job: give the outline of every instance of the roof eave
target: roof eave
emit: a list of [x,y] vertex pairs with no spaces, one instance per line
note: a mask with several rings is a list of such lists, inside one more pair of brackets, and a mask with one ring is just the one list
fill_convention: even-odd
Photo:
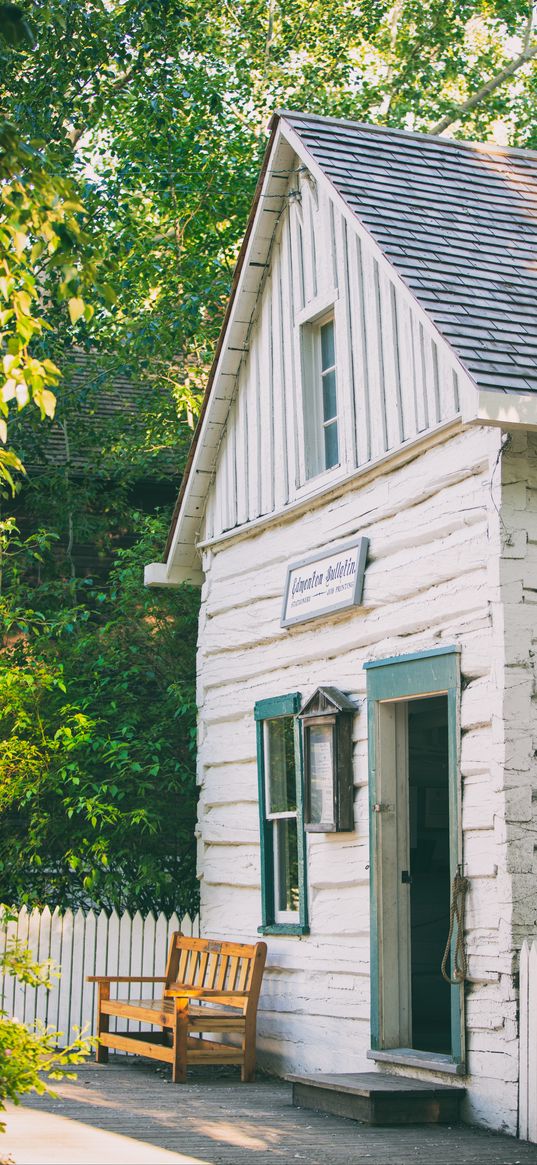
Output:
[[537,431],[537,394],[530,392],[525,393],[499,389],[482,389],[477,386],[473,402],[467,410],[463,410],[462,418],[465,423],[499,427],[508,430],[516,430]]

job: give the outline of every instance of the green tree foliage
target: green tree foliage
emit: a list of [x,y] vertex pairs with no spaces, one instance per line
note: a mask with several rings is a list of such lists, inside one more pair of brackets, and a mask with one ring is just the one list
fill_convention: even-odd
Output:
[[[0,355],[2,362],[0,381],[0,441],[5,445],[8,439],[8,418],[31,402],[36,405],[42,418],[54,416],[55,390],[61,374],[59,369],[46,353],[45,333],[54,331],[50,317],[57,305],[66,305],[71,324],[90,319],[94,309],[81,298],[85,288],[95,282],[100,263],[83,228],[85,213],[72,180],[57,165],[46,144],[29,136],[29,128],[17,116],[17,106],[12,104],[12,121],[5,119],[5,105],[0,120]],[[0,67],[10,63],[14,54],[23,65],[35,48],[33,33],[20,8],[15,5],[0,5]],[[13,449],[0,448],[0,483],[7,483],[15,493],[14,471],[23,473],[23,465]]]
[[[0,1112],[5,1112],[7,1100],[18,1105],[21,1096],[31,1092],[55,1094],[51,1091],[48,1081],[73,1078],[70,1068],[84,1060],[90,1052],[93,1040],[81,1036],[61,1050],[57,1045],[61,1033],[50,1027],[46,1028],[38,1022],[32,1028],[9,1017],[5,1010],[0,1009]],[[49,961],[39,964],[34,961],[29,950],[17,940],[10,940],[0,954],[0,973],[30,987],[44,987],[48,989],[52,986],[52,979],[57,973]],[[4,927],[12,916],[3,908],[0,913],[0,926]],[[0,1121],[0,1132],[5,1132],[5,1124]]]
[[140,567],[154,552],[165,531],[163,520],[144,520],[136,547],[121,552],[104,588],[58,580],[41,584],[34,594],[40,608],[27,608],[28,568],[45,565],[51,547],[46,534],[21,541],[13,521],[3,523],[3,595],[0,606],[3,646],[0,656],[0,900],[33,904],[54,903],[134,910],[194,910],[197,901],[193,858],[195,809],[194,780],[194,628],[197,597],[188,587],[159,596],[140,587]]
[[[55,390],[61,371],[44,352],[44,332],[52,328],[47,319],[47,298],[54,297],[58,302],[67,301],[71,323],[81,318],[90,319],[94,310],[81,298],[81,288],[95,273],[96,261],[81,258],[88,239],[81,227],[83,208],[74,193],[71,183],[49,172],[46,157],[36,146],[20,139],[14,126],[0,121],[0,325],[2,340],[2,387],[0,397],[0,440],[5,444],[8,438],[8,419],[13,407],[20,411],[31,401],[37,406],[42,418],[54,416]],[[22,470],[20,461],[12,450],[0,449],[0,477],[14,489],[13,470]]]
[[[216,0],[37,0],[30,9],[36,49],[13,46],[6,55],[0,89],[1,106],[35,139],[45,143],[50,162],[78,185],[92,232],[106,240],[104,254],[113,271],[106,294],[98,292],[90,339],[174,393],[181,409],[194,409],[229,289],[233,265],[246,220],[270,114],[280,106],[428,131],[447,119],[453,133],[483,139],[495,132],[517,145],[535,145],[536,42],[530,0],[370,0],[332,0],[241,0],[233,5]],[[86,342],[87,332],[76,324],[70,335],[56,333],[56,342]]]
[[[130,526],[131,484],[149,476],[162,449],[176,448],[179,471],[229,290],[271,116],[276,108],[292,108],[422,131],[443,127],[460,136],[537,146],[535,119],[537,35],[530,0],[235,0],[23,0],[19,6],[0,6],[0,104],[6,121],[0,191],[4,208],[0,225],[4,284],[0,284],[0,343],[5,363],[0,388],[0,416],[3,421],[33,396],[41,411],[49,415],[61,368],[58,414],[69,449],[65,464],[32,474],[25,494],[26,516],[56,535],[54,555],[46,538],[23,550],[24,571],[9,556],[4,591],[5,642],[1,657],[0,855],[5,867],[21,852],[29,881],[12,876],[8,895],[115,903],[177,906],[174,883],[190,892],[191,831],[193,818],[192,691],[174,686],[179,676],[193,676],[194,599],[188,592],[147,594],[141,590],[141,564],[162,553],[145,542],[120,556],[111,577],[97,587],[77,577],[76,544],[93,538],[105,558]],[[101,360],[97,394],[120,372],[143,386],[143,425],[91,430],[84,407],[88,393],[70,371],[74,346]],[[38,465],[49,421],[35,426],[27,408],[11,431],[27,465]],[[4,449],[4,470],[16,468],[15,453]],[[86,473],[82,472],[73,451],[86,449]],[[85,305],[89,281],[93,314]]]

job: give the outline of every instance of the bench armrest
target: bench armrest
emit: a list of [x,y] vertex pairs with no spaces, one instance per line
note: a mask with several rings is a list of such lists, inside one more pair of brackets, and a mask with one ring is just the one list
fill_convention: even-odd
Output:
[[166,976],[154,977],[156,976],[132,976],[110,975],[100,975],[98,976],[86,976],[86,982],[104,983],[121,982],[138,982],[166,983]]

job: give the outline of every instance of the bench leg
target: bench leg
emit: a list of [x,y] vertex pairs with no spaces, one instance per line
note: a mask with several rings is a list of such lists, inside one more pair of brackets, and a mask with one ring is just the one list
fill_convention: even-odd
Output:
[[187,1047],[188,1025],[188,998],[175,997],[175,1020],[173,1032],[173,1046],[172,1079],[174,1083],[185,1083],[187,1078]]
[[[109,1032],[109,1015],[103,1015],[101,1012],[101,1002],[110,998],[110,983],[99,983],[98,992],[97,1017],[97,1037]],[[100,1064],[108,1063],[109,1050],[98,1041],[96,1049],[96,1062]]]
[[247,1083],[255,1081],[256,1055],[256,1030],[254,1021],[253,1025],[247,1023],[244,1037],[243,1048],[243,1062],[241,1068],[241,1081]]

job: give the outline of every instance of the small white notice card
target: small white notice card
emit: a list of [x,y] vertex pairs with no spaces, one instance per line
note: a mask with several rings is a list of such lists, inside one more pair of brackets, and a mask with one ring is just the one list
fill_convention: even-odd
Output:
[[307,727],[308,737],[310,780],[310,815],[309,819],[313,824],[332,823],[334,814],[333,793],[333,735],[332,726],[326,725],[311,726]]

